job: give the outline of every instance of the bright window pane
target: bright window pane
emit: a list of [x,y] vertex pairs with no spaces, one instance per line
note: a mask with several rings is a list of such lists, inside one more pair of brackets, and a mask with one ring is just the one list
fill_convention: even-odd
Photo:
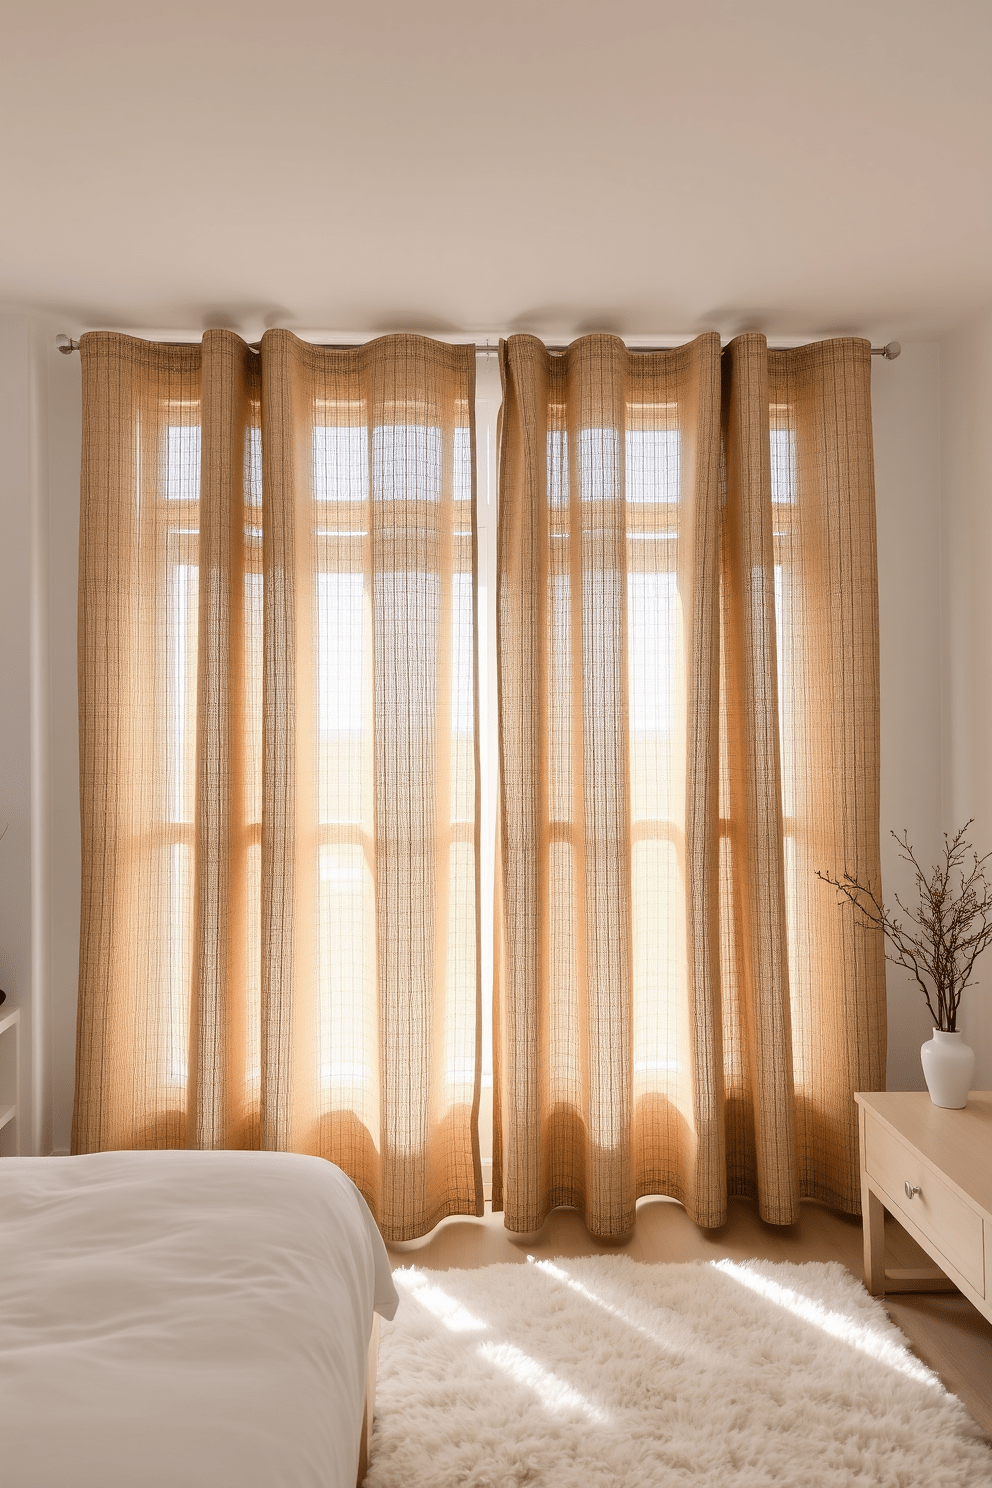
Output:
[[194,501],[199,500],[201,437],[201,431],[199,425],[172,425],[166,427],[164,494],[167,500]]
[[315,501],[363,501],[367,499],[369,475],[367,434],[364,427],[317,425],[313,431],[313,488]]

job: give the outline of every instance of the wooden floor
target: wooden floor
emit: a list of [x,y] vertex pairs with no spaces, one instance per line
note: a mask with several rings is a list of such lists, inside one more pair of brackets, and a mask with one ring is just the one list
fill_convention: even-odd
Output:
[[[699,1230],[679,1203],[661,1197],[640,1200],[635,1231],[625,1244],[611,1246],[591,1239],[576,1211],[556,1210],[539,1233],[521,1238],[504,1229],[501,1215],[488,1213],[483,1219],[453,1217],[443,1222],[427,1238],[388,1246],[393,1268],[414,1265],[435,1269],[479,1267],[500,1262],[525,1262],[528,1255],[543,1258],[621,1253],[646,1262],[758,1258],[776,1261],[841,1261],[859,1280],[863,1279],[861,1222],[805,1201],[798,1224],[785,1227],[763,1223],[751,1201],[731,1200],[729,1222],[719,1230]],[[992,1327],[960,1293],[906,1295],[885,1299],[888,1312],[910,1341],[916,1353],[940,1375],[948,1389],[959,1396],[992,1442]],[[887,1215],[887,1263],[893,1268],[932,1264],[906,1232]]]

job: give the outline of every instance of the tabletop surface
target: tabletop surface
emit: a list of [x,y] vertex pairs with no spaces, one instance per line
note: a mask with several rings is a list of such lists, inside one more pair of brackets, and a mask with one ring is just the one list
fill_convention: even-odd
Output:
[[911,1144],[967,1198],[980,1207],[992,1218],[992,1092],[971,1092],[966,1108],[953,1110],[936,1107],[926,1092],[875,1092],[856,1094],[855,1099],[862,1108],[873,1113],[888,1129]]

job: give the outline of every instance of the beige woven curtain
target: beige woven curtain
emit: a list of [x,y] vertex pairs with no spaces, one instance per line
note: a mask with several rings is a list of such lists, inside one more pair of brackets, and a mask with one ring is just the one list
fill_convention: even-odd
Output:
[[282,331],[267,332],[258,355],[229,332],[209,332],[197,348],[157,345],[103,332],[83,337],[84,421],[80,650],[83,901],[74,1152],[126,1147],[257,1147],[322,1154],[354,1178],[389,1239],[421,1235],[450,1213],[482,1213],[478,1133],[480,1013],[473,350],[411,336],[389,336],[352,352],[315,348]]
[[722,1224],[729,1195],[757,1195],[764,1219],[790,1223],[804,1195],[856,1213],[859,1203],[854,1092],[884,1083],[884,962],[879,942],[857,931],[813,870],[851,871],[878,883],[878,641],[868,342],[848,339],[771,352],[760,335],[741,336],[723,351],[712,333],[670,353],[632,354],[613,336],[587,336],[556,356],[529,335],[504,342],[498,590],[501,777],[497,931],[494,1203],[512,1230],[534,1230],[554,1205],[578,1206],[594,1234],[613,1237],[630,1230],[640,1194],[672,1194],[701,1225]]

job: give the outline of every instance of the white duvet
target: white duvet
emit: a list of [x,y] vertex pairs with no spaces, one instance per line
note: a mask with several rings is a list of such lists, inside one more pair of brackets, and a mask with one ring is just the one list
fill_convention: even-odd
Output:
[[160,1151],[0,1161],[0,1483],[5,1488],[281,1488],[354,1488],[364,1401],[367,1350],[374,1310],[390,1318],[398,1303],[383,1243],[360,1193],[339,1169],[318,1158],[280,1153]]

